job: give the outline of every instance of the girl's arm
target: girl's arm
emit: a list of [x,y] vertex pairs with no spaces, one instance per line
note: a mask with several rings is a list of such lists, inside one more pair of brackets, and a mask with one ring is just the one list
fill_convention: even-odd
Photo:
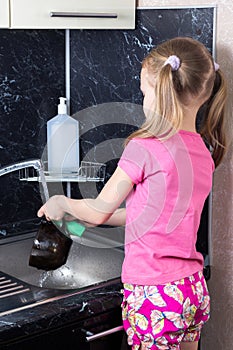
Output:
[[81,221],[86,222],[92,225],[98,225],[106,223],[113,225],[113,223],[117,221],[125,223],[125,213],[122,209],[116,210],[129,194],[132,189],[134,184],[130,178],[121,168],[117,167],[117,168],[96,199],[84,199],[78,200],[69,198],[62,195],[57,195],[52,197],[39,209],[38,214],[39,217],[45,215],[48,220],[61,220],[64,215],[68,214]]
[[[125,226],[126,222],[126,209],[124,208],[118,208],[120,209],[116,209],[114,213],[112,214],[108,220],[104,222],[105,225],[118,226]],[[65,220],[68,221],[73,221],[78,219],[70,215],[66,214],[65,216]],[[96,225],[86,222],[79,222],[86,226],[90,226],[91,227],[96,226]]]
[[116,210],[111,216],[104,224],[114,226],[125,226],[126,222],[126,209],[124,208],[120,208]]

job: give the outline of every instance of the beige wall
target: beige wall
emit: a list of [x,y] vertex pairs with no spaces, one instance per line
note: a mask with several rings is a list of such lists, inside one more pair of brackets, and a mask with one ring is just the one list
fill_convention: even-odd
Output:
[[224,161],[215,172],[214,178],[213,195],[212,228],[212,273],[209,285],[212,301],[212,312],[211,319],[203,331],[202,346],[202,350],[233,350],[233,214],[233,149],[232,145],[233,127],[231,111],[233,106],[233,4],[233,0],[216,0],[215,2],[207,0],[138,0],[138,6],[166,7],[217,5],[217,24],[216,47],[216,61],[219,63],[227,78],[229,87],[229,102],[228,119],[230,147]]

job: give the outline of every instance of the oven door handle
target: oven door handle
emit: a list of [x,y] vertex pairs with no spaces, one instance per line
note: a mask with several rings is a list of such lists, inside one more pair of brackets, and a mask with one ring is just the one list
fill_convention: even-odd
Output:
[[[124,329],[123,326],[117,326],[119,327],[115,327],[111,329],[108,329],[108,330],[95,334],[91,334],[93,335],[86,336],[86,341],[89,342],[93,341],[102,337],[104,337],[115,333],[123,330]],[[88,332],[89,334],[91,333],[89,332]]]

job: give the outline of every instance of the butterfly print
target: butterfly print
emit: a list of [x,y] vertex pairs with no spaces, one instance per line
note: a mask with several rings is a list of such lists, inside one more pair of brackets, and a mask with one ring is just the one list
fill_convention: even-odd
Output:
[[155,335],[161,332],[164,327],[164,315],[161,311],[157,310],[153,310],[150,315],[152,328],[152,333]]
[[189,326],[193,319],[197,309],[195,305],[191,305],[190,303],[190,299],[188,298],[187,298],[184,303],[183,308],[183,313],[181,314],[173,312],[166,312],[166,311],[163,313],[167,319],[173,323],[178,329],[183,329],[186,325]]
[[148,320],[147,320],[146,316],[143,315],[139,313],[135,313],[135,324],[142,330],[146,330],[148,327]]
[[175,285],[174,285],[169,284],[164,287],[164,293],[178,302],[182,305],[183,303],[184,297],[183,299],[183,294],[179,288]]
[[166,302],[163,299],[159,292],[157,287],[155,286],[137,286],[139,287],[135,288],[135,309],[136,311],[140,309],[146,299],[147,299],[155,306],[163,307],[166,306]]

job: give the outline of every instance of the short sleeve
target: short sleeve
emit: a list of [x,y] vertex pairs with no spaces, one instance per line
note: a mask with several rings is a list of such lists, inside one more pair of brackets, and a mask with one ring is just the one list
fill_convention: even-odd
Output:
[[121,157],[118,163],[118,166],[130,177],[133,182],[133,183],[137,184],[143,181],[145,174],[145,151],[147,154],[147,150],[143,146],[137,139],[134,139],[129,142],[125,148]]

